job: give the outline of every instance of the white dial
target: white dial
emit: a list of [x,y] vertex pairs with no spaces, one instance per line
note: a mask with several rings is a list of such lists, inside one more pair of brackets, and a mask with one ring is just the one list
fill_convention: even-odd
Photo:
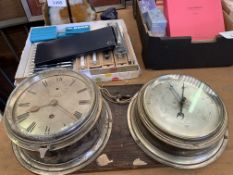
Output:
[[223,120],[220,109],[216,94],[205,84],[197,80],[183,77],[176,79],[170,79],[159,81],[154,82],[149,85],[146,89],[144,95],[144,105],[145,111],[149,117],[149,120],[156,126],[160,129],[168,133],[176,136],[182,138],[197,138],[204,137],[214,132],[222,122]]
[[112,124],[112,118],[110,109],[108,105],[102,98],[100,90],[94,81],[83,75],[69,69],[56,68],[40,72],[22,81],[14,90],[8,99],[3,119],[3,123],[7,133],[12,142],[14,152],[17,158],[22,165],[29,170],[37,174],[65,174],[73,172],[87,165],[94,160],[101,152],[106,144],[111,132]]
[[22,133],[32,136],[48,136],[61,133],[62,132],[81,122],[84,117],[89,114],[92,109],[94,102],[95,98],[92,86],[87,83],[80,78],[75,77],[61,74],[44,78],[32,84],[25,90],[19,96],[14,104],[13,109],[13,115],[12,120],[18,130]]

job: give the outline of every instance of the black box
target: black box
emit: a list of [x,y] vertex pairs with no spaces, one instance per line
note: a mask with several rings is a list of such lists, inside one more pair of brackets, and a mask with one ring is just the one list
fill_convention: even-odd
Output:
[[66,37],[53,40],[37,44],[37,48],[35,58],[35,62],[36,66],[40,66],[50,64],[55,64],[61,62],[74,60],[76,58],[86,54],[95,52],[100,51],[104,51],[113,50],[116,44],[116,40],[114,31],[112,27],[111,26],[109,27],[105,27],[100,29],[82,33]]
[[151,35],[148,31],[147,27],[139,9],[138,0],[134,0],[134,13],[138,27],[142,44],[142,55],[144,64],[146,68],[155,69],[165,69],[188,68],[211,67],[229,66],[233,65],[233,39],[226,39],[221,36],[217,36],[215,41],[192,42],[191,37],[155,37]]

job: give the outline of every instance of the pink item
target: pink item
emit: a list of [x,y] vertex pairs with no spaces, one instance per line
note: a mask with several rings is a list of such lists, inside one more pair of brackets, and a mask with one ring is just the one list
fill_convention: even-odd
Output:
[[206,40],[215,38],[219,33],[225,31],[224,24],[223,13],[221,4],[221,0],[164,0],[165,14],[168,20],[168,33],[171,37],[182,36],[191,36],[193,40]]

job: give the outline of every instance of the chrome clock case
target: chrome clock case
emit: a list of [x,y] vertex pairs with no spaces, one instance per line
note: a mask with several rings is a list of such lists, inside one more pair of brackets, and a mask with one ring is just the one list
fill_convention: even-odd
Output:
[[224,150],[228,141],[228,133],[227,129],[228,117],[224,104],[217,94],[206,84],[191,76],[179,75],[165,75],[152,80],[143,86],[141,90],[137,93],[131,102],[128,109],[128,126],[131,134],[134,140],[144,152],[154,159],[164,164],[178,168],[187,169],[199,168],[205,166],[218,158]]
[[108,105],[103,99],[99,89],[94,82],[85,76],[70,70],[64,69],[56,69],[42,72],[41,72],[25,80],[15,88],[8,100],[3,118],[5,129],[12,142],[14,152],[18,160],[24,167],[37,174],[65,174],[73,172],[82,168],[94,160],[101,152],[104,148],[110,136],[112,125],[112,117],[110,109]]

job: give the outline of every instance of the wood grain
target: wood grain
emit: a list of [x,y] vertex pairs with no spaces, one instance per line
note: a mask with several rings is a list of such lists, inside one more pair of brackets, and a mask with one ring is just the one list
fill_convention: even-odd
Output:
[[42,15],[42,5],[44,4],[39,1],[41,0],[27,0],[27,2],[29,6],[32,16],[37,16]]
[[[111,109],[113,121],[113,125],[111,135],[107,145],[100,156],[106,154],[109,160],[112,160],[112,162],[105,166],[99,166],[97,162],[95,161],[80,171],[81,172],[89,172],[113,170],[117,170],[137,168],[159,167],[163,167],[163,165],[153,160],[146,155],[135,143],[130,134],[128,129],[127,118],[127,114],[128,104],[123,105],[115,104],[108,102]],[[142,85],[125,85],[123,86],[112,86],[107,88],[112,95],[117,95],[119,94],[124,95],[128,95],[132,96],[135,95]],[[132,163],[137,159],[139,159],[146,163],[146,165],[136,166]]]
[[121,0],[91,0],[90,2],[96,7],[109,5],[120,4],[121,2]]
[[24,17],[26,16],[20,0],[0,0],[0,21],[11,19],[15,18]]

